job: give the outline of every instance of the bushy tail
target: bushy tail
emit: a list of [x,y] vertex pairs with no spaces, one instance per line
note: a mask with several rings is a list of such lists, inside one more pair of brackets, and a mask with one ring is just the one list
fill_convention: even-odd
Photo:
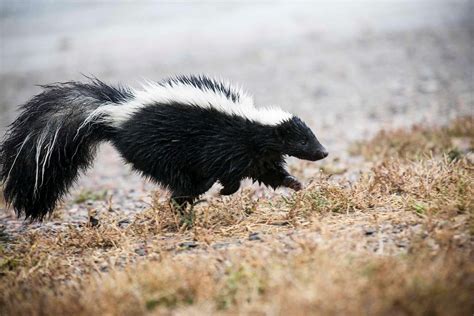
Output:
[[100,141],[108,139],[113,132],[113,128],[97,115],[91,115],[93,111],[104,105],[118,105],[131,97],[131,93],[127,89],[111,87],[94,78],[90,83],[69,82],[43,86],[44,91],[22,106],[22,111],[18,118],[11,124],[0,147],[0,182],[3,182],[3,191],[6,201],[13,206],[18,216],[24,216],[31,219],[41,219],[55,208],[56,203],[68,189],[78,176],[79,171],[87,168],[91,163],[94,157],[96,146]]

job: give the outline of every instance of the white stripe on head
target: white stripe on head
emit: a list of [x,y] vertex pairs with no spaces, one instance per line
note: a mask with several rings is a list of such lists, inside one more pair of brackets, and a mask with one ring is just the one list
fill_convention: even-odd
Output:
[[[134,88],[132,91],[134,98],[119,105],[115,104],[109,104],[99,107],[89,115],[87,123],[99,117],[115,126],[119,126],[133,114],[142,108],[155,104],[159,104],[164,105],[173,103],[177,103],[209,109],[215,109],[229,115],[236,115],[266,125],[277,125],[286,120],[291,119],[292,115],[278,108],[256,108],[252,98],[240,89],[232,86],[228,83],[224,81],[219,81],[203,77],[193,77],[194,80],[207,80],[215,85],[215,90],[203,84],[199,86],[192,82],[186,81],[187,77],[181,77],[185,80],[179,78],[169,80],[163,83],[146,82],[140,90]],[[224,88],[223,92],[220,88]]]

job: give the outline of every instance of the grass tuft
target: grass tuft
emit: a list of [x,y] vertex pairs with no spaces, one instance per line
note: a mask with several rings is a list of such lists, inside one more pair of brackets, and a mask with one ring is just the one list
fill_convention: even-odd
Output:
[[474,116],[466,116],[455,119],[446,126],[440,127],[434,127],[421,124],[413,126],[410,130],[400,129],[387,131],[383,130],[376,135],[373,139],[367,142],[360,142],[351,147],[351,153],[361,155],[369,160],[376,161],[381,159],[394,158],[399,158],[413,160],[422,160],[434,155],[442,155],[447,154],[451,160],[458,159],[468,152],[474,150]]

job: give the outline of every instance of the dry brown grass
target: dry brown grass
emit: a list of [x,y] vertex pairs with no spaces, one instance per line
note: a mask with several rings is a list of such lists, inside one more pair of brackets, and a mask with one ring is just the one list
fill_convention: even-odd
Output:
[[443,212],[453,215],[457,213],[468,213],[474,206],[473,165],[465,158],[455,161],[451,161],[446,157],[416,161],[402,161],[398,159],[383,160],[372,167],[370,171],[361,175],[359,181],[354,183],[341,181],[335,184],[326,180],[316,181],[306,190],[294,198],[300,203],[298,207],[299,212],[306,210],[310,212],[317,211],[346,212],[357,210],[370,210],[381,208],[392,210],[402,209],[414,211],[421,215]]
[[[474,313],[473,215],[474,203],[473,164],[469,159],[469,150],[451,145],[472,143],[471,118],[461,118],[447,128],[415,128],[411,131],[382,132],[369,142],[358,147],[361,154],[380,157],[354,181],[322,175],[301,192],[287,197],[262,199],[248,189],[232,197],[213,199],[195,206],[193,212],[182,218],[157,197],[149,209],[139,214],[127,225],[121,225],[123,218],[112,212],[98,213],[99,225],[70,225],[64,228],[32,230],[9,241],[0,238],[0,315],[76,315],[211,314],[411,314],[468,315]],[[448,155],[454,148],[459,149],[456,157]]]
[[401,158],[415,160],[425,159],[431,155],[447,154],[451,159],[455,159],[467,152],[474,150],[474,116],[464,116],[456,119],[446,126],[440,127],[436,127],[420,124],[413,126],[410,130],[400,129],[379,132],[372,140],[355,144],[351,149],[352,153],[362,155],[367,159],[374,161],[385,158]]
[[[207,314],[211,312],[253,314],[306,314],[310,313],[333,314],[347,313],[392,314],[415,314],[466,315],[473,310],[472,293],[474,289],[473,268],[469,261],[471,257],[459,251],[443,250],[435,255],[424,253],[399,257],[389,257],[333,251],[304,239],[292,243],[293,251],[288,253],[282,244],[277,242],[221,252],[210,250],[204,253],[175,256],[166,256],[156,261],[150,261],[118,271],[70,280],[68,284],[51,288],[45,287],[32,281],[16,288],[24,293],[6,292],[5,298],[9,300],[7,307],[10,312],[32,315],[38,314],[125,315],[141,315],[151,312],[158,313]],[[19,305],[11,305],[12,301]]]

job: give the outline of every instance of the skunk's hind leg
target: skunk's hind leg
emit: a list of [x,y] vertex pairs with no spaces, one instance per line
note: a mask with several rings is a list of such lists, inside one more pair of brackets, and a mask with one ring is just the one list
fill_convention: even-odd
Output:
[[240,180],[238,181],[226,181],[221,179],[220,181],[223,186],[224,187],[220,190],[220,194],[223,195],[231,195],[238,191],[240,187]]
[[188,205],[192,206],[199,196],[209,190],[216,180],[211,179],[203,179],[200,181],[192,181],[192,179],[188,179],[185,183],[181,178],[181,185],[177,188],[172,189],[171,203],[177,206],[180,212],[186,209]]
[[187,208],[188,205],[192,205],[194,201],[199,197],[197,196],[190,196],[184,195],[176,192],[174,193],[173,193],[170,200],[171,204],[177,207],[180,212],[180,213]]

